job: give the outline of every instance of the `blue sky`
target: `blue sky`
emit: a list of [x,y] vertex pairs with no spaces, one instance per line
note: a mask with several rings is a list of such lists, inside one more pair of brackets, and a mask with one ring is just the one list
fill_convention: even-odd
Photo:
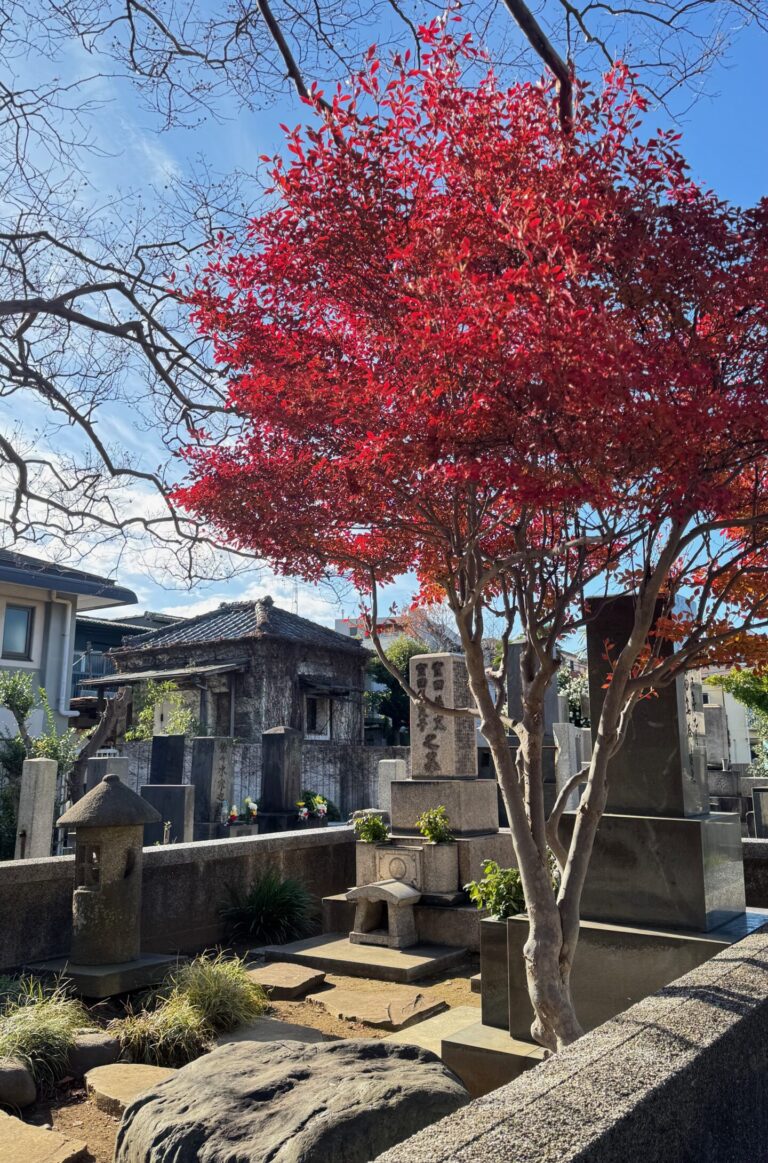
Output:
[[[259,154],[274,152],[282,143],[279,121],[295,124],[306,116],[306,109],[289,95],[271,108],[255,113],[235,112],[220,123],[210,120],[190,130],[157,131],[152,115],[140,108],[134,89],[128,84],[107,79],[97,83],[102,106],[94,123],[106,156],[90,158],[88,176],[94,196],[107,200],[117,197],[126,183],[169,188],[196,158],[204,158],[214,171],[226,172],[234,167],[256,172]],[[714,189],[721,198],[748,205],[768,193],[768,134],[759,89],[768,61],[768,38],[758,31],[747,30],[738,35],[726,56],[710,70],[703,82],[704,92],[692,105],[689,97],[677,103],[683,150],[690,163],[694,177]],[[174,587],[149,558],[127,553],[118,564],[116,551],[108,545],[92,548],[82,566],[113,576],[136,591],[141,609],[197,613],[220,603],[270,592],[278,603],[316,620],[330,623],[342,613],[356,614],[355,596],[345,592],[344,597],[273,576],[267,571],[205,586],[197,585],[192,593]],[[117,409],[104,416],[101,429],[139,458],[147,456],[148,435],[134,426],[131,415]],[[406,602],[413,588],[406,579],[384,595],[383,610],[393,601]],[[80,49],[73,49],[67,63],[72,72],[93,71],[93,64]],[[651,129],[669,122],[668,114],[651,110],[647,118]],[[109,616],[125,616],[129,609],[109,611]]]

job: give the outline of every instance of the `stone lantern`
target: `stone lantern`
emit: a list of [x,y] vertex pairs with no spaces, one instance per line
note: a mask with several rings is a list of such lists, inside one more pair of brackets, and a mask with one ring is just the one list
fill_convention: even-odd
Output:
[[65,973],[82,996],[103,997],[150,984],[162,977],[175,959],[166,955],[141,955],[142,848],[145,824],[160,821],[160,815],[152,806],[122,783],[116,774],[106,774],[102,781],[59,818],[57,826],[76,829],[75,884],[73,898],[73,933],[70,959],[60,963],[49,962],[38,968]]

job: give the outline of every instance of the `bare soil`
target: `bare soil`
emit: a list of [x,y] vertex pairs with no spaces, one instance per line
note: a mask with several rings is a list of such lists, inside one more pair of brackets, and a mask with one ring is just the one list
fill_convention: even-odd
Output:
[[[101,1111],[87,1099],[84,1088],[72,1082],[64,1082],[47,1101],[41,1101],[24,1114],[25,1121],[41,1126],[47,1125],[71,1138],[84,1140],[89,1147],[88,1163],[113,1163],[115,1140],[119,1121]],[[281,1020],[314,1028],[331,1037],[346,1039],[386,1037],[387,1031],[333,1017],[321,1006],[305,1001],[281,1001],[272,1003],[270,1014]],[[470,1005],[480,1008],[480,995],[471,992],[470,979],[479,969],[478,958],[470,958],[445,974],[417,982],[412,985],[428,997],[445,1001],[450,1007]],[[369,979],[328,974],[325,989],[337,986],[350,990],[364,992],[379,988],[395,990],[399,987]]]

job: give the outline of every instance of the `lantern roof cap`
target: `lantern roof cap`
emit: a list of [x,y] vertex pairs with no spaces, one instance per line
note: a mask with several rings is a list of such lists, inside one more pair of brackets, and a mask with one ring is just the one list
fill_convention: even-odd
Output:
[[159,822],[162,818],[159,812],[148,802],[125,785],[116,774],[109,773],[80,800],[67,810],[57,821],[57,826],[90,827],[135,826]]

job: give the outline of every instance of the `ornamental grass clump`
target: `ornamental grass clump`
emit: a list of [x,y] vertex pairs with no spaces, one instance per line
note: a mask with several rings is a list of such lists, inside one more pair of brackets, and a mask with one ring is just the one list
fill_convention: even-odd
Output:
[[250,981],[245,961],[237,957],[226,957],[220,953],[214,956],[203,954],[172,973],[166,983],[171,989],[171,997],[185,998],[201,1014],[213,1033],[229,1031],[258,1017],[269,1007],[268,999],[261,987]]
[[47,987],[36,978],[20,978],[13,985],[9,979],[3,979],[4,997],[0,999],[0,1058],[13,1057],[21,1059],[28,1067],[38,1085],[51,1087],[67,1074],[70,1051],[74,1045],[76,1031],[88,1024],[87,1012],[79,1001],[69,996],[62,985]]
[[313,897],[300,881],[289,877],[283,878],[275,870],[269,870],[256,878],[246,892],[230,888],[230,904],[221,909],[221,915],[229,940],[236,943],[281,944],[310,935],[315,930],[317,911]]
[[209,1050],[212,1040],[212,1030],[201,1011],[184,995],[172,995],[153,1010],[143,1010],[138,1013],[129,1013],[124,1019],[114,1019],[109,1025],[109,1030],[119,1039],[122,1053],[133,1062],[168,1067],[181,1067]]

